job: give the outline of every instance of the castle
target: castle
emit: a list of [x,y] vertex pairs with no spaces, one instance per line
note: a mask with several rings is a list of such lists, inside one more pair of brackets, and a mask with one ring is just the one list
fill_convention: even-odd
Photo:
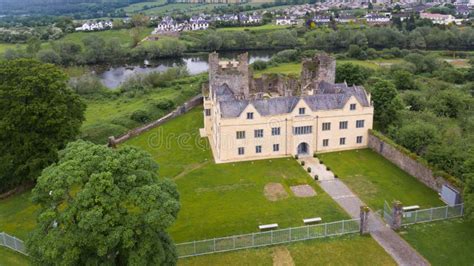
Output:
[[204,126],[200,135],[208,137],[216,163],[291,156],[310,156],[314,153],[363,148],[367,146],[368,132],[372,127],[374,111],[370,96],[362,86],[350,85],[346,83],[335,83],[336,60],[326,54],[319,54],[312,58],[303,60],[301,74],[299,78],[275,74],[263,75],[256,79],[248,65],[248,53],[240,54],[236,60],[220,61],[216,52],[209,54],[209,83],[203,86],[204,108]]

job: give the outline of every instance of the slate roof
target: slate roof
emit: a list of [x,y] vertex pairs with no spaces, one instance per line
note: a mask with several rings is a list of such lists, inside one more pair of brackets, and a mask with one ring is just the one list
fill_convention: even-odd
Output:
[[220,105],[221,114],[223,118],[231,118],[238,117],[250,103],[253,105],[260,115],[264,116],[279,115],[292,112],[299,101],[303,99],[306,103],[313,111],[324,110],[342,109],[352,95],[358,100],[360,104],[366,107],[370,106],[364,88],[359,86],[349,86],[345,83],[332,84],[325,82],[319,84],[318,90],[315,90],[315,94],[301,97],[292,96],[286,97],[276,97],[267,99],[245,100],[236,100],[230,88],[225,84],[216,88],[215,96]]

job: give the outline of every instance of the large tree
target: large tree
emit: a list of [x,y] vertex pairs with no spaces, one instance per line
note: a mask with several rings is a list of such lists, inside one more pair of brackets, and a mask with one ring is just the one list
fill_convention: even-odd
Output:
[[387,80],[377,79],[370,87],[371,94],[374,105],[374,123],[377,129],[384,131],[386,131],[391,124],[395,123],[399,119],[400,111],[403,107],[401,100],[393,83]]
[[74,139],[77,135],[84,117],[85,106],[77,95],[67,87],[67,76],[55,66],[50,64],[43,64],[33,60],[20,59],[12,61],[0,62],[0,185],[0,191],[4,191],[25,181],[37,179],[42,169],[57,159],[57,151],[65,147],[66,143]]
[[177,260],[176,250],[166,230],[175,220],[180,207],[179,196],[175,184],[167,179],[160,179],[157,174],[158,166],[149,154],[136,148],[124,146],[118,149],[112,149],[80,140],[68,144],[65,150],[61,151],[59,161],[44,170],[33,191],[33,201],[41,206],[37,221],[38,225],[31,235],[27,242],[28,251],[36,264],[47,265],[175,265]]
[[336,66],[336,82],[339,83],[343,82],[347,82],[348,85],[363,85],[372,74],[372,72],[370,69],[357,65],[350,63],[345,63]]

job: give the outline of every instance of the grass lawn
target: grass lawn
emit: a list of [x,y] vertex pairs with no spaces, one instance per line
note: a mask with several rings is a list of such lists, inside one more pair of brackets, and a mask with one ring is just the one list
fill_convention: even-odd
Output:
[[[206,139],[199,138],[198,128],[203,126],[202,108],[198,108],[161,126],[130,140],[126,144],[138,146],[150,152],[159,164],[161,176],[172,177],[177,184],[181,197],[182,208],[177,221],[171,228],[170,232],[176,242],[180,242],[254,232],[259,224],[278,223],[281,228],[293,226],[301,226],[303,218],[319,216],[326,222],[348,218],[348,216],[328,195],[324,193],[294,159],[287,158],[247,162],[220,164],[214,164]],[[289,197],[274,201],[269,201],[264,194],[264,186],[270,183],[281,183]],[[308,198],[298,198],[293,195],[289,187],[296,184],[310,184],[317,191],[317,196]]]
[[20,239],[25,240],[29,232],[35,227],[36,221],[36,212],[39,208],[37,206],[32,204],[30,199],[31,195],[31,192],[26,192],[0,201],[0,232],[5,232]]
[[445,205],[439,198],[436,192],[432,190],[375,152],[369,149],[347,151],[328,153],[318,155],[325,165],[329,166],[334,173],[345,183],[370,207],[375,211],[383,208],[384,200],[390,203],[394,200],[399,200],[405,205],[418,205],[425,208]]
[[433,265],[445,265],[470,266],[474,265],[474,222],[461,219],[453,219],[444,221],[411,225],[404,228],[399,234],[416,249]]
[[164,0],[158,0],[154,1],[151,1],[136,3],[130,5],[124,8],[124,11],[128,13],[131,13],[144,11],[145,6],[146,6],[149,8],[147,9],[152,8],[159,5],[165,4],[167,2]]
[[29,265],[29,259],[25,256],[20,253],[14,251],[4,247],[0,247],[0,266],[12,266]]
[[295,265],[396,265],[392,258],[369,236],[350,235],[341,237],[313,240],[293,243],[285,246],[277,246],[223,253],[182,259],[178,261],[178,265],[273,265],[291,265],[290,263],[284,264],[284,262],[289,262],[293,261]]

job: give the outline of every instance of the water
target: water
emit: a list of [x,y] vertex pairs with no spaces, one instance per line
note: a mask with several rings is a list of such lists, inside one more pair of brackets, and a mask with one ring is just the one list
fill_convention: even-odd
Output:
[[[194,75],[208,71],[208,57],[206,53],[201,55],[185,56],[185,57],[173,59],[165,59],[153,61],[150,61],[150,66],[146,67],[142,64],[137,63],[132,65],[111,67],[105,70],[98,70],[98,76],[105,87],[112,89],[119,87],[122,82],[135,75],[156,71],[161,72],[165,71],[169,68],[179,66],[186,66],[190,74]],[[252,63],[257,60],[268,61],[275,52],[276,51],[251,51],[249,54],[249,63]],[[220,58],[234,59],[240,52],[225,52],[220,54]]]

